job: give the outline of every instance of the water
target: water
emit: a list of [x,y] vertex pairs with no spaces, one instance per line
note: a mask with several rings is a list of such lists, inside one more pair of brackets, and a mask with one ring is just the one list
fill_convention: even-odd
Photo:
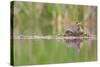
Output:
[[16,65],[21,65],[36,64],[41,64],[62,63],[76,62],[91,61],[95,61],[97,58],[97,42],[96,40],[86,39],[62,39],[64,40],[60,39],[36,39],[26,40],[28,39],[20,40],[14,39],[14,60],[15,58],[14,63]]

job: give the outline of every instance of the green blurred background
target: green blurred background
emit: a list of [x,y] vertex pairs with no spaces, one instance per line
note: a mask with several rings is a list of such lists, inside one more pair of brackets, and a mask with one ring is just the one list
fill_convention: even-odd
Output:
[[[96,35],[97,33],[97,8],[96,6],[78,5],[61,4],[41,3],[27,2],[15,1],[13,6],[14,10],[13,19],[14,19],[13,23],[14,29],[13,34],[15,35],[19,34],[26,35],[58,35],[58,34],[62,35],[64,34],[64,30],[68,27],[75,27],[75,22],[79,19],[81,23],[82,27],[82,31],[89,34]],[[14,65],[19,65],[36,64],[41,64],[58,63],[72,62],[85,61],[92,61],[97,59],[97,50],[96,52],[97,44],[96,46],[97,42],[95,39],[94,41],[88,40],[83,41],[80,45],[80,52],[78,52],[71,48],[65,47],[65,45],[69,43],[66,43],[63,40],[52,40],[54,39],[48,40],[43,40],[39,39],[33,40],[20,40],[14,39]]]

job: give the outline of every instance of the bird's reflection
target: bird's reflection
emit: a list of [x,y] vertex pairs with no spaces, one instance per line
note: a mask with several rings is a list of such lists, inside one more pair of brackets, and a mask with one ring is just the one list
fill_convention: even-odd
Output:
[[80,52],[81,41],[82,43],[83,39],[82,39],[64,39],[65,43],[65,46],[69,48],[73,48],[76,52]]

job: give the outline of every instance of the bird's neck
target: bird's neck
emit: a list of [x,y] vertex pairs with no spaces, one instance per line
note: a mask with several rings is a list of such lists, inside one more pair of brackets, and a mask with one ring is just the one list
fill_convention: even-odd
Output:
[[81,29],[79,28],[81,28],[79,23],[78,25],[77,23],[76,28],[76,30],[79,32],[81,32]]

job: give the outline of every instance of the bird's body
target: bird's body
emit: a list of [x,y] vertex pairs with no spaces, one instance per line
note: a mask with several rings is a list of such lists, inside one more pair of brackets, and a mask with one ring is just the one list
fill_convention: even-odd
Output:
[[69,29],[66,29],[64,33],[65,33],[65,36],[79,36],[83,35],[83,32],[79,31],[75,30],[77,29],[71,28],[67,28]]
[[74,28],[69,28],[65,29],[64,34],[64,36],[83,36],[87,34],[84,34],[81,30],[80,22],[78,22],[80,21],[76,22],[76,27]]

